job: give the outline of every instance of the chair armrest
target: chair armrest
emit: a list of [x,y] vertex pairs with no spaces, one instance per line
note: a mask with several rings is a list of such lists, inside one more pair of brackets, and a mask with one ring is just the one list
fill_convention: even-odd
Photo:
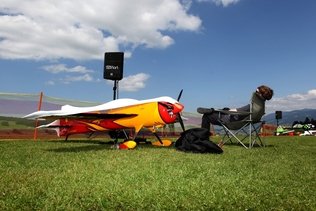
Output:
[[251,114],[251,112],[243,111],[234,111],[228,110],[218,109],[213,110],[216,112],[224,113],[222,114],[237,115],[247,115]]

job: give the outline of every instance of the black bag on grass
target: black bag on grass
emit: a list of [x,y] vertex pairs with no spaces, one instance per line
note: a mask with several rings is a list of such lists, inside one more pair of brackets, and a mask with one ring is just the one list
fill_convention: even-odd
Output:
[[181,136],[176,140],[175,145],[175,146],[178,150],[187,152],[204,153],[215,153],[219,154],[223,152],[223,151],[218,145],[213,142],[209,140],[209,135],[210,135],[208,130],[204,128],[193,128],[185,131],[181,133]]

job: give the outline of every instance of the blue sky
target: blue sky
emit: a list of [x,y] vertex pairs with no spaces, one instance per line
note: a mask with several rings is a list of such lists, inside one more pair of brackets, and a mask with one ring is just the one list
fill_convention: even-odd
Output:
[[0,7],[0,92],[35,93],[42,91],[48,96],[95,102],[106,102],[113,99],[113,81],[103,79],[103,64],[104,52],[121,51],[125,52],[124,69],[124,79],[119,82],[119,98],[144,99],[167,95],[176,98],[181,89],[184,89],[181,101],[185,106],[185,111],[195,112],[197,107],[237,107],[248,103],[252,91],[261,84],[269,85],[275,92],[274,98],[267,102],[267,112],[282,111],[316,107],[316,1],[312,0],[138,0],[123,1],[95,0],[87,2],[83,0],[66,0],[62,1],[48,0],[2,0]]

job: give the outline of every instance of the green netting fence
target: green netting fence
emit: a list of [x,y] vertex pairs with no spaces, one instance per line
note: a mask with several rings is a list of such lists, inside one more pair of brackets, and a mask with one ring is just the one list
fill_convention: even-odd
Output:
[[[41,93],[0,93],[0,116],[21,117],[38,110],[41,96]],[[49,96],[42,94],[41,110],[51,110],[60,109],[64,105],[80,106],[94,106],[100,104],[100,102],[93,102],[65,99],[54,97]]]

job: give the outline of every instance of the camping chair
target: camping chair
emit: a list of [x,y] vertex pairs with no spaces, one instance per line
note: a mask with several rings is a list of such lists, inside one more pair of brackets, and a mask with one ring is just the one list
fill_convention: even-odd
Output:
[[[228,141],[233,142],[233,138],[244,147],[247,148],[252,148],[256,142],[260,146],[264,146],[264,145],[259,135],[260,130],[263,124],[261,120],[262,117],[265,113],[265,100],[261,99],[255,92],[252,95],[250,102],[250,112],[240,111],[241,112],[236,111],[232,111],[219,109],[215,110],[219,113],[219,117],[218,120],[219,124],[217,125],[222,126],[225,133],[222,139],[222,144],[224,144]],[[233,115],[248,115],[244,119],[237,121],[229,122],[225,122],[221,121],[220,115],[224,114]],[[249,146],[247,147],[244,142],[248,136],[249,140]]]

